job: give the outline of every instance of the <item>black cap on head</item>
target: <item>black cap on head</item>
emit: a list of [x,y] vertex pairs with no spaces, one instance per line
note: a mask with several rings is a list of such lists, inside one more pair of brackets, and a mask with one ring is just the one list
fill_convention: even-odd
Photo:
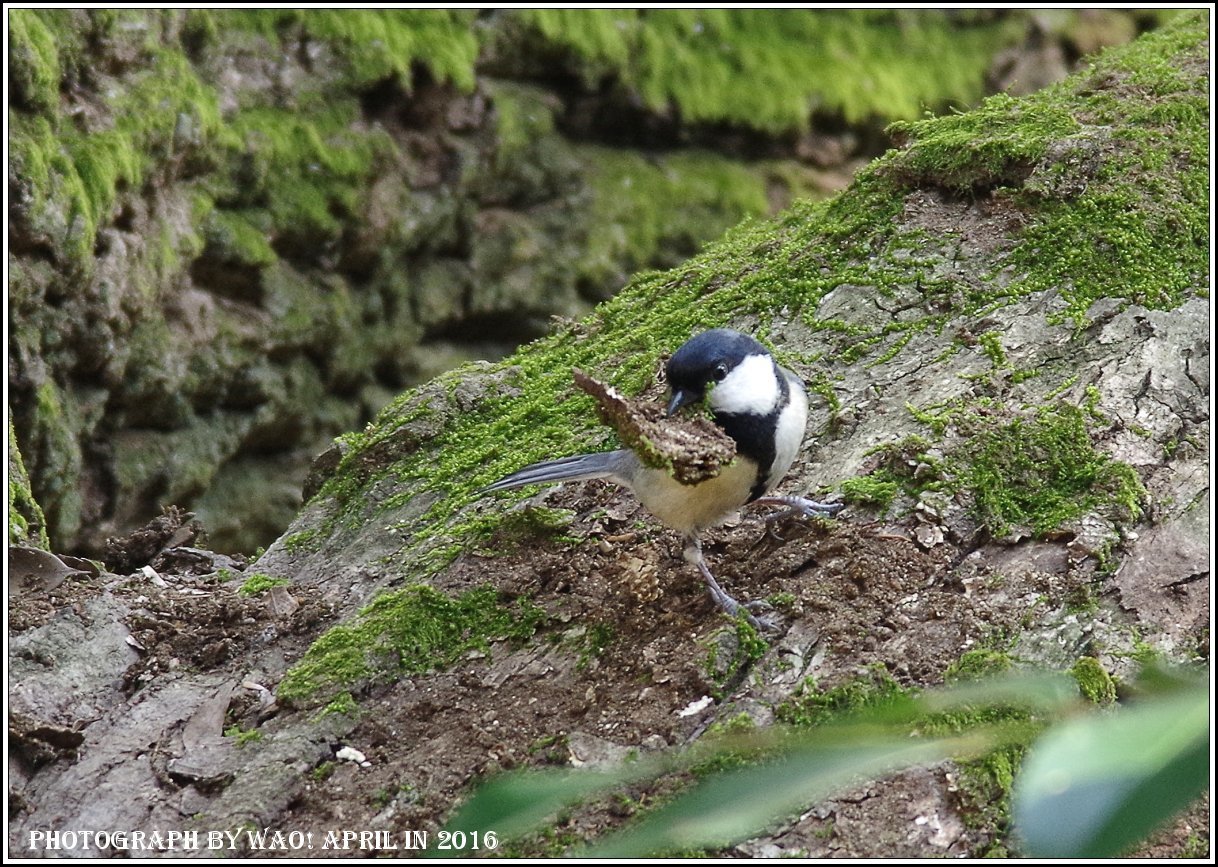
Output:
[[723,380],[731,370],[746,357],[752,355],[768,355],[768,350],[752,337],[730,329],[709,330],[694,337],[679,348],[668,361],[666,372],[672,395],[667,414],[671,415],[681,406],[702,400],[709,383]]

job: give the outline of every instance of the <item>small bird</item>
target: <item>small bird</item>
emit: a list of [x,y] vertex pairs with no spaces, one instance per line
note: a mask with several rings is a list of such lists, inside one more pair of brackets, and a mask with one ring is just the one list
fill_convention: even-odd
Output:
[[489,485],[483,493],[537,483],[606,479],[630,489],[643,505],[662,522],[683,535],[685,560],[698,569],[717,605],[734,618],[742,609],[753,626],[768,627],[722,589],[707,566],[702,553],[700,532],[719,524],[748,502],[785,507],[787,513],[832,516],[844,506],[789,496],[766,496],[786,475],[804,438],[808,404],[803,383],[796,375],[778,365],[768,350],[754,338],[733,330],[721,328],[701,333],[683,344],[669,360],[665,369],[671,394],[666,413],[671,418],[681,407],[705,401],[712,413],[713,421],[735,441],[737,457],[714,477],[690,485],[676,481],[667,470],[648,467],[629,448],[534,463]]

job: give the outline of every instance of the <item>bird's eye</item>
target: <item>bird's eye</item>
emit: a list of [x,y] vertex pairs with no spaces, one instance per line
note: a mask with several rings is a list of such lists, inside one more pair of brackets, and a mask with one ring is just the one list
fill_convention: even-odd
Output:
[[725,364],[717,364],[713,370],[712,375],[715,381],[723,381],[727,375],[727,369]]

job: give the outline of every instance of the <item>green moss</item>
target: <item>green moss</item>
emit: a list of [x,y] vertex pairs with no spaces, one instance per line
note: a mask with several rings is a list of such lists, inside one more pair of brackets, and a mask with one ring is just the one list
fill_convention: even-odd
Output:
[[1009,363],[1002,345],[1000,332],[994,331],[989,331],[979,335],[978,340],[994,368],[999,369],[1009,367]]
[[14,9],[9,12],[8,40],[9,44],[9,79],[13,88],[14,100],[35,111],[49,111],[58,105],[61,74],[56,40],[36,11],[25,9]]
[[21,454],[10,414],[8,436],[8,458],[9,462],[7,479],[8,495],[8,541],[10,545],[20,545],[36,547],[45,550],[50,550],[50,543],[47,535],[46,520],[41,508],[30,490],[29,478]]
[[835,687],[821,690],[811,677],[787,700],[775,707],[775,718],[781,722],[800,727],[810,727],[820,725],[845,715],[869,709],[895,707],[905,704],[912,694],[899,685],[888,673],[882,662],[867,667],[864,673]]
[[536,87],[505,81],[492,81],[488,83],[492,97],[495,114],[496,144],[496,160],[501,168],[527,151],[532,144],[553,134],[555,130],[554,111],[549,92]]
[[1026,744],[1017,744],[996,750],[984,758],[957,762],[959,771],[956,782],[956,797],[960,805],[966,827],[987,833],[990,839],[972,854],[983,857],[1007,857],[1010,828],[1011,795],[1015,778],[1027,749]]
[[309,773],[309,777],[315,782],[321,783],[327,780],[337,768],[337,763],[333,761],[324,761],[319,764]]
[[321,712],[321,716],[335,715],[352,717],[358,715],[359,711],[359,706],[350,692],[345,691],[340,693],[326,704]]
[[312,550],[318,541],[319,532],[316,528],[292,534],[283,539],[283,544],[286,550],[290,552],[299,552],[307,550]]
[[949,683],[983,679],[1005,673],[1011,669],[1012,662],[1008,654],[988,649],[979,648],[964,652],[958,660],[949,665],[944,674],[944,682]]
[[334,53],[333,58],[341,64],[351,89],[359,89],[390,79],[397,79],[408,91],[413,86],[415,64],[425,67],[436,80],[451,82],[465,92],[474,87],[474,67],[479,48],[477,33],[473,26],[476,13],[472,10],[420,9],[315,9],[309,10],[261,9],[257,10],[212,10],[217,27],[236,27],[255,32],[285,47],[316,41],[328,45]]
[[899,493],[903,493],[915,500],[924,492],[945,487],[944,476],[946,470],[941,460],[928,454],[932,444],[923,437],[910,436],[896,442],[879,444],[866,453],[877,465],[865,475],[845,480],[839,485],[844,497],[849,502],[886,510]]
[[592,623],[580,637],[576,668],[580,671],[585,671],[589,669],[593,660],[598,659],[603,655],[616,637],[616,633],[612,625],[607,623]]
[[1112,677],[1094,657],[1079,657],[1070,672],[1076,681],[1083,696],[1090,701],[1101,706],[1112,705],[1116,700],[1116,686]]
[[[361,132],[352,127],[360,109],[354,98],[310,106],[308,111],[253,106],[235,115],[223,139],[223,151],[230,168],[213,194],[225,208],[250,212],[265,209],[270,221],[261,226],[256,216],[243,218],[252,228],[273,233],[278,243],[293,251],[311,255],[340,236],[347,221],[357,217],[378,160],[387,158],[397,151],[385,131]],[[250,248],[248,227],[242,236]]]
[[569,736],[565,733],[545,735],[538,738],[528,746],[527,753],[531,756],[538,756],[544,763],[565,766],[569,764],[571,754],[569,747]]
[[1146,492],[1132,467],[1107,457],[1093,446],[1081,410],[1067,405],[1043,408],[1030,418],[1017,418],[1005,424],[982,426],[965,447],[965,465],[959,468],[961,482],[973,495],[978,514],[993,534],[1000,536],[1010,533],[1013,527],[1026,527],[1038,534],[1045,534],[1100,508],[1118,520],[1136,519]]
[[[10,115],[14,164],[22,195],[29,202],[31,225],[47,234],[52,246],[77,268],[87,269],[98,231],[112,219],[120,189],[138,189],[155,166],[164,165],[172,159],[185,160],[216,136],[221,126],[216,91],[202,82],[184,55],[173,49],[142,45],[149,52],[139,72],[106,96],[113,123],[108,128],[84,132],[54,111],[56,104],[39,105],[42,115]],[[37,28],[37,21],[58,21],[56,26],[46,28],[63,37],[72,25],[34,10],[24,25],[29,32]]]
[[717,9],[584,10],[551,8],[519,11],[516,15],[553,43],[565,48],[578,58],[587,81],[595,82],[612,73],[654,111],[678,110],[683,120],[695,122],[730,122],[775,133],[806,129],[812,111],[840,115],[853,124],[874,116],[916,118],[926,106],[975,102],[981,95],[985,72],[996,49],[1011,40],[1019,30],[1004,22],[953,22],[944,16],[906,11],[843,10],[733,10]]
[[285,586],[290,585],[291,581],[285,578],[271,576],[265,573],[255,572],[247,578],[237,592],[241,595],[250,596],[261,595],[276,586]]
[[[737,161],[709,153],[691,152],[650,159],[635,152],[585,146],[576,151],[589,172],[592,205],[588,234],[581,270],[593,285],[616,282],[618,275],[646,267],[677,264],[674,255],[694,253],[704,239],[717,236],[746,217],[764,215],[769,209],[764,176]],[[668,251],[668,260],[659,259],[660,251]]]
[[901,155],[885,166],[886,171],[913,185],[941,186],[954,191],[982,190],[1017,186],[1043,158],[1052,143],[1078,132],[1080,126],[1065,101],[1047,99],[1039,95],[1023,99],[1002,94],[986,99],[978,109],[962,114],[919,121],[893,123],[887,131],[899,142],[908,145]]
[[250,744],[260,742],[263,738],[263,734],[259,729],[244,730],[238,725],[233,725],[224,729],[223,736],[235,739],[235,743],[238,748],[243,748]]
[[39,499],[44,508],[47,536],[53,541],[70,536],[70,529],[78,525],[83,507],[81,494],[72,484],[82,470],[83,458],[80,445],[70,433],[76,428],[77,419],[72,417],[72,403],[66,400],[62,391],[54,382],[47,380],[35,390],[35,410],[30,443],[27,447],[29,453],[38,455],[41,466],[38,476],[40,482]]
[[260,225],[259,212],[227,211],[218,209],[211,211],[203,225],[203,234],[207,247],[211,248],[212,254],[226,263],[249,266],[258,268],[273,264],[278,258],[267,237],[268,226]]
[[734,619],[734,629],[716,631],[706,642],[707,655],[704,668],[708,676],[719,688],[716,695],[726,692],[731,686],[741,681],[753,664],[765,654],[770,646],[755,627],[749,622],[744,612],[739,612]]
[[[1032,218],[1005,266],[1019,275],[1024,291],[1060,290],[1068,302],[1060,316],[1084,325],[1086,311],[1097,298],[1115,298],[1157,309],[1171,309],[1207,285],[1208,262],[1208,126],[1199,120],[1209,114],[1203,86],[1207,67],[1197,51],[1204,20],[1189,14],[1119,50],[1108,51],[1088,70],[1023,101],[997,95],[967,115],[896,125],[892,132],[915,142],[884,169],[911,182],[957,189],[995,189]],[[1054,159],[1041,163],[1052,148]]]
[[877,507],[880,510],[886,510],[899,492],[899,484],[892,479],[887,471],[882,470],[870,475],[844,480],[839,487],[847,503]]
[[463,653],[474,648],[486,650],[492,640],[509,638],[519,640],[531,637],[543,613],[526,603],[519,603],[514,610],[499,603],[497,591],[489,587],[471,590],[453,598],[426,586],[418,585],[381,594],[362,610],[354,622],[334,628],[325,633],[285,675],[276,693],[282,699],[297,702],[311,699],[319,694],[350,689],[373,676],[406,676],[453,664]]

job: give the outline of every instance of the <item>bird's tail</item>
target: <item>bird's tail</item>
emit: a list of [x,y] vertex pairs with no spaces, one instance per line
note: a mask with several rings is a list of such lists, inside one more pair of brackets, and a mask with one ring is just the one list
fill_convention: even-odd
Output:
[[629,484],[629,470],[638,459],[627,449],[608,452],[582,455],[536,463],[525,467],[495,482],[481,490],[482,494],[529,484],[571,481],[605,478],[624,484]]

